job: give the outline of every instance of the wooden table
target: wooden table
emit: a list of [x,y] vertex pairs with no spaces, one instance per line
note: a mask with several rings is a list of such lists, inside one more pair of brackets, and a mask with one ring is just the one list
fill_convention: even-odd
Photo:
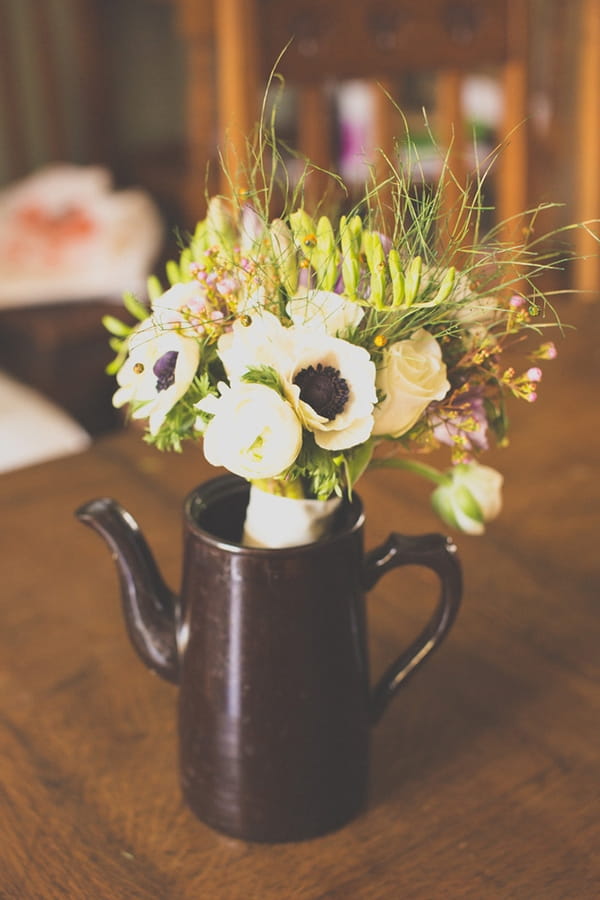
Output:
[[[116,576],[104,545],[74,520],[73,508],[95,495],[115,495],[140,520],[169,580],[176,585],[180,558],[180,507],[183,494],[210,474],[198,449],[167,458],[145,446],[135,431],[104,439],[86,454],[0,477],[2,590],[0,600],[0,897],[4,900],[132,900],[288,900],[519,898],[523,900],[588,900],[600,896],[599,721],[598,543],[600,491],[597,467],[600,445],[597,417],[600,308],[564,302],[562,316],[580,327],[549,366],[537,407],[513,404],[513,446],[492,456],[507,475],[504,513],[483,538],[458,537],[466,578],[464,607],[447,642],[392,705],[374,732],[370,808],[358,819],[337,833],[307,843],[271,846],[245,844],[216,834],[195,819],[180,802],[176,769],[175,689],[144,670],[128,645],[119,611]],[[408,571],[389,576],[370,595],[371,666],[375,676],[429,611],[433,592],[426,573]],[[368,512],[367,545],[383,539],[391,528],[414,532],[440,529],[427,504],[428,488],[407,475],[376,472],[365,477],[361,490]]]

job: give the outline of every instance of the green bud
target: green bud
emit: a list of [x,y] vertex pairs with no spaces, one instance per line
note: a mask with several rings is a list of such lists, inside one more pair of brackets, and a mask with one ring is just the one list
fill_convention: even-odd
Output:
[[280,219],[274,219],[270,227],[270,239],[275,261],[283,287],[290,296],[294,294],[297,288],[298,280],[298,270],[296,254],[292,233],[284,221]]
[[422,260],[420,256],[417,256],[412,259],[407,268],[405,276],[405,304],[408,306],[412,305],[419,291],[422,269]]
[[502,476],[492,468],[473,462],[454,466],[447,474],[448,480],[437,487],[431,497],[433,508],[437,513],[449,526],[474,535],[483,533],[485,523],[496,517],[500,511],[502,503],[501,498]]
[[297,245],[310,261],[314,248],[316,247],[316,226],[313,220],[304,209],[300,209],[290,214],[290,223],[292,234]]
[[213,197],[209,200],[206,219],[206,236],[209,247],[217,245],[225,249],[231,249],[234,245],[237,238],[237,234],[231,214],[229,205],[225,199],[221,197]]
[[174,260],[169,260],[166,264],[166,274],[168,282],[172,286],[182,281],[179,266]]
[[384,300],[386,281],[386,272],[387,268],[385,258],[385,254],[380,236],[375,232],[364,231],[363,234],[363,245],[371,277],[370,282],[370,302],[375,308],[382,309],[384,306]]
[[392,305],[397,308],[404,303],[405,295],[405,282],[400,259],[400,255],[396,249],[392,248],[388,255],[388,263],[392,285]]
[[321,216],[318,222],[316,233],[317,243],[313,254],[312,263],[316,271],[318,287],[323,290],[331,291],[335,285],[338,274],[338,257],[335,236],[330,220],[325,216]]
[[192,280],[191,265],[193,261],[192,252],[188,246],[181,253],[179,263],[180,283],[187,283]]
[[359,216],[354,216],[350,221],[343,215],[340,220],[339,232],[342,255],[342,275],[346,294],[350,297],[356,297],[360,274],[360,265],[359,260],[362,232],[362,223]]
[[455,283],[456,275],[455,267],[451,266],[446,271],[443,277],[436,295],[433,301],[433,305],[437,305],[446,301],[452,292]]
[[149,316],[149,311],[147,307],[139,301],[137,299],[132,292],[126,292],[123,296],[123,302],[126,310],[134,317],[141,321],[145,320]]
[[147,280],[147,290],[150,301],[153,302],[159,298],[164,293],[163,288],[159,279],[154,275],[150,275]]
[[131,331],[131,327],[113,316],[109,315],[104,315],[101,320],[104,327],[109,333],[118,337],[125,337],[129,335]]
[[194,261],[199,262],[204,262],[204,253],[209,247],[207,220],[203,219],[197,223],[192,239],[190,243],[190,247]]

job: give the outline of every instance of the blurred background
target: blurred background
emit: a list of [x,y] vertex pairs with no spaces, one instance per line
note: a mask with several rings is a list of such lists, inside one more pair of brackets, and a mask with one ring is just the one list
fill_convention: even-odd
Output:
[[[176,228],[190,228],[204,213],[207,193],[231,188],[219,175],[219,152],[243,188],[239,167],[244,139],[259,115],[270,73],[275,65],[286,81],[276,80],[279,135],[292,149],[341,174],[357,194],[376,159],[374,147],[394,153],[394,138],[404,134],[406,121],[422,162],[414,180],[436,181],[445,152],[462,180],[500,144],[504,149],[490,176],[486,196],[502,220],[547,200],[556,203],[538,225],[544,231],[600,216],[600,3],[596,0],[367,0],[308,0],[301,4],[257,0],[0,0],[0,371],[6,379],[0,403],[0,429],[8,429],[8,384],[27,385],[62,410],[88,435],[97,435],[120,425],[109,399],[115,386],[103,370],[111,355],[100,319],[127,288],[143,295],[145,280],[174,251]],[[574,253],[592,258],[565,268],[562,287],[580,289],[589,300],[598,292],[600,273],[595,247],[583,230],[567,235]],[[325,188],[317,172],[307,183],[307,202],[317,204]]]

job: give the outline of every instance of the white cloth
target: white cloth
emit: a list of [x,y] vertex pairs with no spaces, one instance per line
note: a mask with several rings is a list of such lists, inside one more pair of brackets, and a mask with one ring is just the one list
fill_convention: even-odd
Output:
[[113,191],[110,172],[103,167],[51,164],[0,191],[0,308],[67,301],[119,298],[127,290],[141,297],[146,296],[146,282],[162,245],[164,230],[156,205],[147,193],[140,189]]
[[6,472],[55,458],[83,451],[91,444],[91,437],[66,413],[32,389],[16,381],[0,371],[0,472]]
[[336,511],[341,503],[341,498],[335,497],[324,501],[308,499],[295,499],[268,493],[251,484],[249,503],[247,509],[242,543],[248,547],[278,548],[303,545],[313,543],[327,534]]

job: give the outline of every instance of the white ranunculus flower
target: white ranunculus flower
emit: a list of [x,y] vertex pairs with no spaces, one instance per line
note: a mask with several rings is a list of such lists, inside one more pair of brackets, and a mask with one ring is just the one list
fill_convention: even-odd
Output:
[[116,376],[119,387],[113,396],[113,405],[118,408],[132,403],[131,418],[148,418],[150,434],[156,434],[169,411],[188,389],[196,373],[200,357],[200,347],[195,339],[183,336],[176,330],[157,324],[152,318],[148,318],[130,335],[128,345],[129,355]]
[[251,367],[270,366],[279,370],[285,357],[286,330],[275,315],[266,311],[254,312],[250,308],[251,325],[244,326],[239,319],[235,321],[230,332],[224,333],[218,340],[218,352],[230,381],[239,380]]
[[358,303],[350,301],[335,292],[319,290],[311,290],[290,300],[287,305],[286,310],[295,325],[319,329],[334,337],[338,336],[343,337],[349,330],[358,327],[364,315],[364,311]]
[[264,385],[237,382],[231,387],[219,382],[220,398],[210,395],[197,405],[200,409],[213,415],[205,430],[203,444],[205,457],[209,463],[215,466],[223,466],[233,473],[250,480],[279,477],[296,459],[302,444],[302,427],[291,405],[274,390]]
[[288,364],[280,373],[284,389],[304,426],[313,433],[317,446],[327,450],[342,450],[361,444],[370,437],[373,427],[373,408],[377,398],[375,388],[375,367],[367,350],[341,339],[316,332],[309,328],[292,328],[288,330]]
[[408,339],[393,343],[383,352],[383,363],[377,374],[377,387],[384,396],[382,400],[375,409],[374,434],[399,437],[412,428],[428,405],[435,400],[442,400],[450,388],[440,346],[435,338],[424,329],[419,329]]
[[447,524],[469,534],[476,535],[483,533],[485,523],[495,518],[501,512],[503,476],[493,468],[473,462],[456,465],[450,472],[451,480],[450,484],[442,484],[432,493],[432,502],[435,510]]

